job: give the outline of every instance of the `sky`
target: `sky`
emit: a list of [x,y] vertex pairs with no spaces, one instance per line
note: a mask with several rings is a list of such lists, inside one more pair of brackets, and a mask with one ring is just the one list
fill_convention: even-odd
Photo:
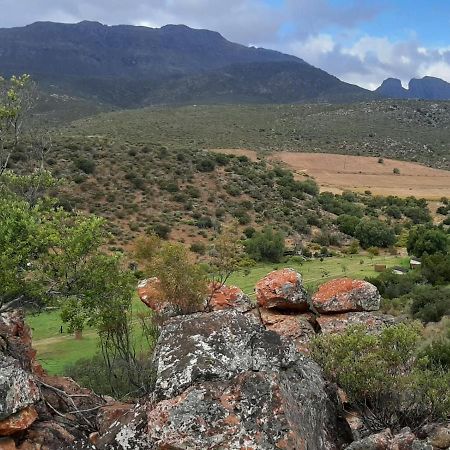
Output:
[[411,78],[418,78],[428,75],[442,78],[450,83],[450,0],[38,0],[0,0],[0,27],[22,26],[37,21],[54,21],[71,23],[83,20],[94,20],[108,25],[127,24],[159,27],[168,24],[180,24],[217,31],[229,40],[243,44],[274,49],[300,57],[309,63],[321,68],[345,81],[373,90],[387,77],[400,78],[405,87]]

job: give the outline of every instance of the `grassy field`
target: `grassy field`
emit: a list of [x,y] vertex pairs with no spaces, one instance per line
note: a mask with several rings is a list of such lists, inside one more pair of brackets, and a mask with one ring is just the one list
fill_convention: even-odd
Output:
[[[240,287],[252,297],[255,284],[262,277],[276,268],[291,267],[297,270],[303,275],[306,286],[312,291],[320,284],[330,279],[343,276],[362,278],[376,274],[372,266],[378,263],[385,264],[389,267],[400,265],[406,266],[408,259],[400,257],[391,256],[367,257],[369,256],[352,255],[353,256],[327,258],[323,261],[313,260],[300,264],[291,262],[276,264],[260,264],[250,270],[249,274],[239,273],[234,274],[229,282]],[[72,334],[64,333],[60,335],[60,326],[63,325],[57,310],[37,314],[28,316],[27,321],[33,332],[33,344],[38,353],[38,358],[46,370],[53,374],[62,374],[66,366],[82,358],[93,356],[98,350],[98,338],[96,332],[92,329],[85,329],[82,340],[75,340]],[[134,305],[135,311],[145,311],[146,307],[136,298]],[[138,341],[141,337],[137,324],[135,330],[135,337]]]

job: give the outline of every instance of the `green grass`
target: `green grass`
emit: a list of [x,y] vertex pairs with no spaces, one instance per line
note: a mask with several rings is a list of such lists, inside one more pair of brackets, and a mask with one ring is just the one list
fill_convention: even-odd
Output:
[[[45,369],[51,374],[63,374],[66,366],[71,364],[82,358],[92,357],[99,349],[99,340],[96,331],[92,328],[86,328],[83,332],[83,338],[80,340],[76,340],[73,334],[67,332],[67,326],[61,321],[59,310],[53,310],[27,316],[26,320],[32,331],[33,335],[33,345],[37,352],[37,358]],[[136,297],[133,303],[134,312],[144,312],[149,309]],[[138,345],[144,345],[139,327],[136,324],[134,336]],[[63,326],[63,334],[60,334],[60,326]]]
[[[292,267],[301,273],[309,290],[314,289],[320,284],[330,279],[343,276],[362,278],[375,275],[374,264],[380,263],[385,264],[389,267],[401,265],[407,266],[408,258],[389,256],[372,257],[357,255],[328,258],[323,261],[313,260],[300,264],[291,262],[276,264],[259,264],[246,275],[241,272],[234,274],[229,281],[229,284],[235,284],[252,296],[254,287],[257,281],[268,273],[276,268]],[[27,322],[33,330],[33,344],[38,352],[37,357],[45,369],[52,374],[63,374],[66,366],[73,363],[82,358],[93,356],[98,350],[98,337],[94,329],[85,329],[82,340],[75,340],[72,334],[64,333],[60,334],[60,325],[66,328],[61,321],[58,309],[34,315],[28,315]],[[138,323],[135,325],[134,335],[136,342],[144,349],[145,347]],[[135,312],[149,311],[145,305],[136,298],[133,303]]]

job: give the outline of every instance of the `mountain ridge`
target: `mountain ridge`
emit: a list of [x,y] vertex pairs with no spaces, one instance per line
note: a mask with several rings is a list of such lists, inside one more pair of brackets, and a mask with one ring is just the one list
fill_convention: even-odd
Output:
[[49,22],[39,22],[23,27],[0,29],[0,73],[7,76],[17,73],[29,73],[46,88],[56,88],[67,94],[96,99],[104,103],[122,107],[132,107],[159,104],[214,103],[232,103],[236,102],[271,103],[314,101],[332,102],[374,98],[374,94],[359,87],[348,84],[294,56],[262,48],[250,47],[228,41],[219,32],[193,29],[185,25],[168,25],[158,28],[127,25],[108,26],[95,22],[84,21],[77,24],[65,24]]

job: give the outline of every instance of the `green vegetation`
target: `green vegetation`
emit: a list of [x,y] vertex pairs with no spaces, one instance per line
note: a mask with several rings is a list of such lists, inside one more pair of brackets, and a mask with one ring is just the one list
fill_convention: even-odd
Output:
[[[443,370],[437,362],[446,359],[447,348],[433,347],[423,351],[420,358],[420,329],[414,324],[399,324],[385,329],[378,335],[368,335],[363,328],[354,327],[341,334],[319,336],[312,343],[312,356],[321,365],[329,379],[338,383],[348,395],[351,403],[357,407],[369,429],[375,431],[389,427],[393,430],[397,431],[408,425],[413,430],[419,429],[424,423],[445,419],[450,407],[450,372]],[[432,350],[428,358],[428,350]]]

